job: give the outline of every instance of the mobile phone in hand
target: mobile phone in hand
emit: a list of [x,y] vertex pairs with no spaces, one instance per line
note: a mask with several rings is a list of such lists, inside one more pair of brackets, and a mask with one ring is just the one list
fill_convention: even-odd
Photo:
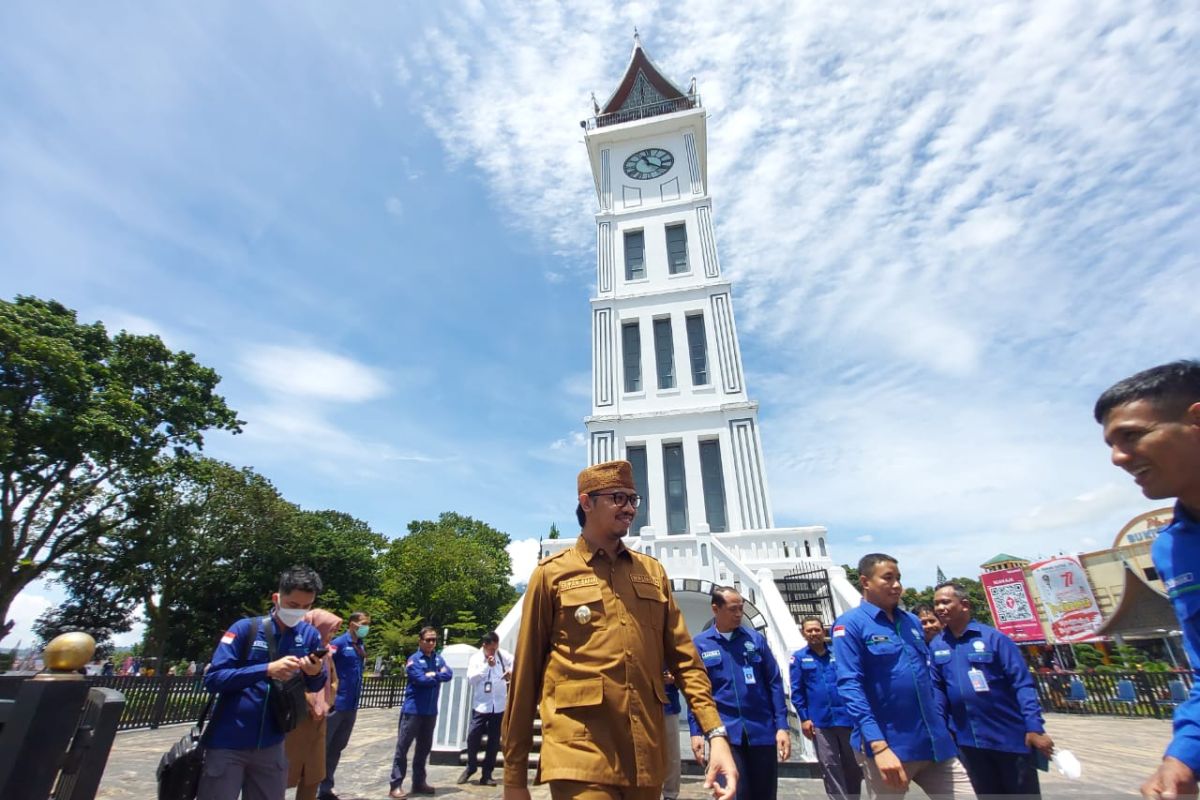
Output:
[[313,651],[309,653],[310,657],[322,658],[326,655],[328,651],[328,647],[323,647]]

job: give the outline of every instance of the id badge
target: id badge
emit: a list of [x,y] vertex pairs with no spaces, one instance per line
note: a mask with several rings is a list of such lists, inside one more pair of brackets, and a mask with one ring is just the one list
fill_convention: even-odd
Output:
[[485,693],[492,693],[492,682],[489,680],[484,683],[483,689]]
[[747,665],[743,667],[744,681],[746,685],[754,685],[756,682],[753,667]]
[[972,687],[977,693],[989,692],[990,690],[986,678],[981,670],[977,668],[970,668],[967,673],[969,679]]

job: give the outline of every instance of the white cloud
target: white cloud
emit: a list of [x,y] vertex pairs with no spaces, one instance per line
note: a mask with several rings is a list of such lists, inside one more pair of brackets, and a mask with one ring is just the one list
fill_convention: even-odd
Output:
[[630,24],[638,24],[650,55],[679,84],[696,74],[709,116],[709,165],[722,265],[734,280],[750,393],[762,401],[764,445],[779,518],[831,524],[831,531],[871,529],[878,546],[918,555],[939,547],[947,570],[967,571],[1000,548],[1055,552],[1091,537],[1101,540],[1147,505],[1130,486],[1102,490],[1114,480],[1089,415],[1091,401],[1107,384],[1137,369],[1194,350],[1191,274],[1200,248],[1199,154],[1194,147],[1194,49],[1200,18],[1153,2],[938,4],[918,12],[908,7],[815,6],[781,2],[693,7],[647,1],[608,9],[582,2],[499,5],[482,22],[449,14],[408,57],[410,86],[420,92],[425,118],[452,156],[482,171],[497,202],[520,228],[536,232],[574,260],[594,252],[594,191],[574,120],[590,115],[589,91],[607,98],[627,60]]
[[403,202],[397,197],[391,196],[386,199],[385,208],[387,213],[397,218],[403,217],[404,213],[404,207]]
[[512,576],[511,581],[514,585],[526,582],[540,559],[540,545],[537,539],[528,538],[510,541],[506,548],[512,561]]
[[23,649],[32,646],[36,639],[32,628],[37,618],[57,603],[42,593],[45,587],[35,584],[18,594],[8,609],[8,619],[14,622],[13,630],[5,637],[3,644],[5,648],[16,647],[19,641]]
[[388,386],[379,371],[347,357],[312,348],[274,345],[256,345],[244,351],[239,365],[244,376],[252,382],[272,394],[317,400],[345,402],[360,402],[380,397],[388,391]]
[[858,536],[853,540],[857,543],[864,544],[869,544],[874,542],[874,536],[867,534]]

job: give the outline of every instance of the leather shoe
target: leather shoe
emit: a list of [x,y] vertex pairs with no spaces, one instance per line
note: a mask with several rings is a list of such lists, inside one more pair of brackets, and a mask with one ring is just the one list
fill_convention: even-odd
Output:
[[398,787],[391,790],[387,796],[392,800],[407,800],[408,795],[400,788]]
[[459,785],[466,784],[469,780],[474,771],[468,769],[464,769],[458,778],[456,782]]
[[492,778],[488,777],[482,778],[479,782],[479,786],[495,786],[498,784]]
[[436,793],[435,788],[427,784],[422,784],[417,786],[413,786],[410,791],[412,794],[429,795],[433,795]]

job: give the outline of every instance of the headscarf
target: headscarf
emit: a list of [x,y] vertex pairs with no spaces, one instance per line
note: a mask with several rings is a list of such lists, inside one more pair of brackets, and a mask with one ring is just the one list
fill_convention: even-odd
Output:
[[[327,652],[323,659],[327,677],[325,685],[319,691],[306,693],[311,713],[317,717],[324,717],[332,707],[336,693],[337,680],[331,654]],[[303,619],[315,628],[321,635],[323,645],[327,647],[333,636],[341,625],[342,619],[335,614],[323,609],[312,609],[306,613]]]

